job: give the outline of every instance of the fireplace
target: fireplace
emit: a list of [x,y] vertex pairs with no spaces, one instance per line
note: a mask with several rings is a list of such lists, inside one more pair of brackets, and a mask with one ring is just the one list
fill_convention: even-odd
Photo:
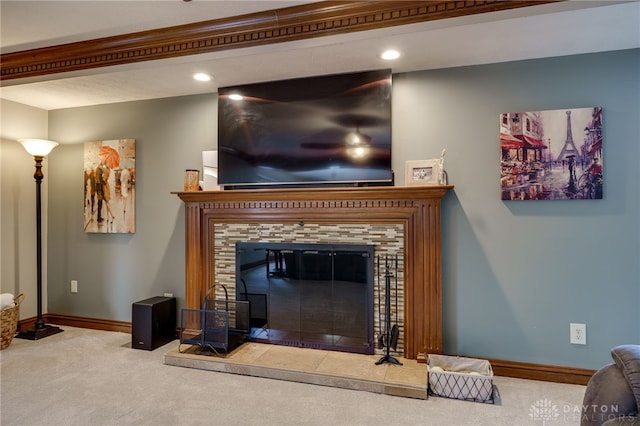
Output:
[[236,282],[235,286],[236,300],[249,301],[251,331],[247,339],[256,342],[369,354],[374,354],[373,306],[374,250],[372,245],[366,245],[252,242],[237,242],[236,247]]
[[389,187],[286,189],[180,192],[176,193],[185,204],[185,308],[199,308],[208,290],[217,283],[235,286],[235,242],[255,242],[353,244],[375,245],[375,255],[400,252],[398,320],[401,324],[399,351],[405,358],[414,359],[421,353],[442,353],[442,293],[441,289],[440,242],[441,199],[452,186]]

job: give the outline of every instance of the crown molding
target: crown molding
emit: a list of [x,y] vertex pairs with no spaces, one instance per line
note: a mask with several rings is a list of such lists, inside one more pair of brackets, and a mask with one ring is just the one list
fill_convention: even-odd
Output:
[[286,42],[410,24],[558,2],[567,0],[523,0],[515,1],[493,0],[444,0],[440,1],[326,1],[232,17],[120,35],[4,54],[0,56],[0,80],[10,80],[133,63],[221,51],[231,49]]

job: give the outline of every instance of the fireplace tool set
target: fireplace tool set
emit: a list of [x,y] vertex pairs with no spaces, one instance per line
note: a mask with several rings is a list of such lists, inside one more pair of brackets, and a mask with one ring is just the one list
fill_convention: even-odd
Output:
[[[376,362],[376,366],[385,363],[389,363],[397,365],[402,365],[402,363],[389,354],[392,348],[396,352],[399,335],[398,316],[398,258],[396,254],[390,261],[388,254],[384,256],[385,303],[384,319],[381,312],[381,282],[382,276],[380,272],[381,266],[381,259],[379,255],[377,259],[378,267],[377,281],[378,283],[378,309],[380,329],[382,330],[383,319],[384,321],[384,334],[381,330],[378,335],[378,349],[385,348],[385,355]],[[395,304],[395,322],[392,326],[391,315],[391,279],[394,278],[395,284],[394,294]],[[391,273],[392,266],[394,266],[394,274]]]

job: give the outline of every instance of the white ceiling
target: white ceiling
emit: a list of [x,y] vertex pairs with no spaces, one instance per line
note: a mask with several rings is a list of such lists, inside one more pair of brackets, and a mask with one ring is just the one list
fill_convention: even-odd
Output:
[[[3,81],[0,96],[5,99],[48,110],[118,102],[216,92],[218,87],[262,81],[391,67],[394,73],[635,48],[640,47],[640,0],[628,2],[583,0],[565,2],[377,30],[241,49],[28,79]],[[1,26],[0,31],[2,52],[6,53],[39,47],[237,15],[309,2],[297,1],[198,1],[184,2],[179,0],[99,1],[24,1],[1,0],[0,5]],[[381,51],[391,47],[401,50],[403,56],[392,64],[377,57]],[[190,76],[195,72],[207,72],[215,77],[210,83],[195,82]]]

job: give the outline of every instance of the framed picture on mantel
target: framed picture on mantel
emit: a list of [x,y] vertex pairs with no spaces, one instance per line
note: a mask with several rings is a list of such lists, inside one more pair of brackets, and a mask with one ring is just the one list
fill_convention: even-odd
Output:
[[437,159],[429,159],[427,160],[411,160],[406,162],[405,171],[405,185],[409,186],[414,185],[439,185],[438,179],[440,174],[440,161]]

